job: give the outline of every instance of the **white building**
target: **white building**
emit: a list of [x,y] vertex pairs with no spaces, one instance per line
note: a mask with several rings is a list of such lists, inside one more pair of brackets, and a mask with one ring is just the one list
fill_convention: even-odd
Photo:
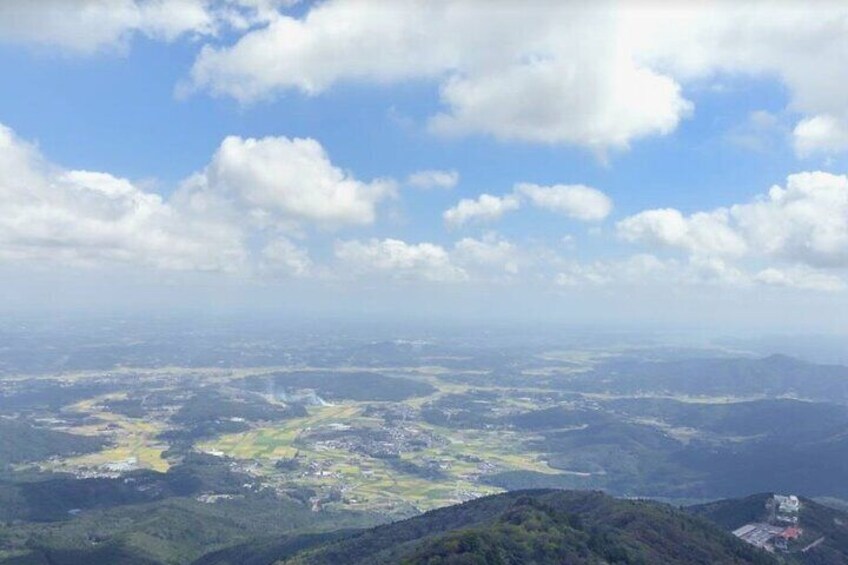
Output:
[[800,502],[797,496],[793,495],[784,496],[775,494],[774,498],[779,514],[795,514],[799,512],[800,508]]

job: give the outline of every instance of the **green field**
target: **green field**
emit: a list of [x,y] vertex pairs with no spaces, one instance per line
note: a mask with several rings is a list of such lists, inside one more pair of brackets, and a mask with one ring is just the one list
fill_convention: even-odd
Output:
[[[310,409],[309,417],[293,419],[273,426],[256,428],[246,432],[225,435],[197,445],[199,450],[254,462],[260,467],[256,471],[272,482],[317,488],[341,488],[347,505],[364,508],[388,510],[409,507],[425,510],[453,503],[471,496],[500,492],[497,488],[479,484],[476,480],[480,473],[479,462],[469,460],[469,456],[481,460],[502,470],[529,470],[552,473],[556,472],[536,455],[518,449],[521,444],[513,434],[505,431],[456,430],[416,422],[414,426],[446,438],[446,444],[402,454],[402,459],[419,464],[428,460],[444,463],[443,478],[429,479],[398,471],[384,460],[344,450],[311,445],[298,439],[308,431],[324,429],[337,424],[374,430],[382,425],[382,420],[362,416],[363,407],[353,403]],[[273,466],[279,458],[289,458],[296,455],[313,470],[305,470],[303,463],[297,472],[282,473]]]

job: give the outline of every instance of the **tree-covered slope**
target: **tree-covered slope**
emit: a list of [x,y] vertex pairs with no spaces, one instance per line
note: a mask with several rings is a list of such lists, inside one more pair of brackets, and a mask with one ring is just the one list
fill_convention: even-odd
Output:
[[563,563],[586,564],[619,563],[666,563],[670,564],[715,563],[776,563],[774,558],[743,543],[713,524],[667,505],[644,501],[618,500],[598,492],[537,490],[515,492],[482,498],[463,504],[433,511],[415,518],[371,529],[334,542],[281,557],[279,564],[325,564],[352,563],[502,564]]
[[52,456],[68,456],[96,451],[102,448],[106,444],[102,438],[79,435],[37,427],[26,421],[0,418],[0,468],[13,464],[25,462],[42,460]]

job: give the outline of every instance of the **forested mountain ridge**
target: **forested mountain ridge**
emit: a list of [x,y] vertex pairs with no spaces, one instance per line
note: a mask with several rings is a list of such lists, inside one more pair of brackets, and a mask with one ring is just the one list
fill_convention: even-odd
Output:
[[414,518],[366,530],[342,539],[279,557],[278,565],[348,563],[426,563],[430,564],[471,563],[563,563],[586,564],[619,563],[666,563],[670,564],[709,563],[767,564],[780,562],[772,556],[745,544],[712,523],[669,505],[647,501],[620,500],[596,491],[531,490],[494,495],[462,504],[435,510]]

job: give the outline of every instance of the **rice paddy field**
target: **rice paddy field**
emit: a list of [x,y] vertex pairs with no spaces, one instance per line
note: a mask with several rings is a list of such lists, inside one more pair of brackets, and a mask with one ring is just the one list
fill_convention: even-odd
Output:
[[[435,477],[422,477],[400,471],[386,460],[341,448],[328,447],[324,442],[310,441],[310,433],[347,427],[378,430],[382,425],[382,419],[363,416],[364,406],[353,403],[331,406],[310,408],[311,415],[241,433],[224,435],[198,445],[198,449],[205,452],[252,462],[256,465],[255,471],[280,485],[294,485],[320,489],[339,488],[348,505],[370,510],[432,509],[476,496],[494,493],[501,489],[479,483],[477,479],[483,470],[529,470],[546,473],[555,473],[538,455],[519,449],[522,444],[511,433],[502,431],[459,430],[430,425],[417,421],[409,425],[430,435],[444,439],[438,445],[401,454],[400,460],[417,465],[439,464],[439,471]],[[296,457],[300,463],[296,471],[283,473],[273,466],[278,459]]]
[[65,431],[82,435],[107,437],[111,445],[97,452],[50,462],[45,465],[53,470],[76,472],[87,469],[105,471],[133,468],[146,469],[162,472],[169,470],[170,464],[163,456],[164,451],[168,448],[167,444],[156,439],[157,435],[166,428],[163,424],[140,418],[132,418],[102,409],[102,403],[107,400],[121,399],[121,395],[105,395],[86,400],[67,407],[66,411],[87,414],[94,423],[86,425],[67,427]]

